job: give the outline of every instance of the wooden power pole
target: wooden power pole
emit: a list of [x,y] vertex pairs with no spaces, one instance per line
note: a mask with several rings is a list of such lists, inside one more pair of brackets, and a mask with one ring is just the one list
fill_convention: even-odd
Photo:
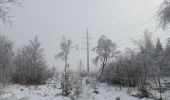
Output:
[[87,72],[89,75],[89,37],[88,28],[87,31]]

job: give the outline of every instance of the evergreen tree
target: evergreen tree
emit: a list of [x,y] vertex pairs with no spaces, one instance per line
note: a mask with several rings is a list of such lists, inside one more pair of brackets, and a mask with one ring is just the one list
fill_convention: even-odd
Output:
[[165,49],[163,53],[163,63],[162,70],[164,73],[164,75],[169,76],[170,74],[169,75],[170,69],[170,37],[169,39],[168,37],[167,42]]
[[155,50],[156,53],[160,53],[163,49],[162,45],[159,38],[158,37],[156,45]]

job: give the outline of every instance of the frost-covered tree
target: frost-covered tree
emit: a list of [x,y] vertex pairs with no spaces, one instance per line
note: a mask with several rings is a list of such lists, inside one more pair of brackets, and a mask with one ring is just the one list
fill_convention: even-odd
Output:
[[142,85],[146,84],[146,81],[147,77],[153,75],[152,71],[154,67],[154,61],[153,59],[155,48],[152,42],[152,37],[151,33],[147,30],[145,30],[144,33],[143,37],[140,41],[139,39],[138,45],[139,49],[138,56],[138,58],[140,62],[139,65],[140,63],[141,75],[141,80],[140,80]]
[[100,65],[100,74],[98,78],[99,81],[101,81],[102,76],[104,72],[104,69],[107,63],[115,57],[118,52],[116,49],[116,44],[112,42],[113,41],[109,39],[104,35],[102,35],[99,39],[97,43],[98,43],[96,47],[95,46],[95,50],[97,54],[96,59],[95,57],[94,61],[96,65],[99,61]]
[[[163,52],[163,48],[159,38],[158,38],[155,46],[154,57],[153,58],[155,66],[155,71],[157,71],[153,74],[156,74],[157,72],[157,76],[159,76],[160,76],[161,72],[161,68],[163,65],[163,57],[162,56]],[[158,75],[158,74],[159,74],[159,75]]]
[[12,71],[14,70],[12,66],[13,62],[13,54],[14,56],[13,48],[13,44],[9,39],[4,36],[0,36],[0,81],[6,82],[4,81],[9,81],[9,80],[11,77]]
[[164,29],[166,29],[170,22],[170,0],[163,0],[163,1],[158,11],[158,13],[159,25]]
[[109,73],[113,73],[111,82],[115,84],[120,84],[126,86],[130,86],[134,87],[140,85],[145,85],[147,80],[146,79],[153,75],[151,73],[154,67],[154,58],[153,60],[155,48],[152,42],[151,35],[151,34],[147,29],[144,33],[143,38],[136,42],[138,47],[138,50],[135,51],[130,49],[126,49],[126,51],[120,55],[118,56],[116,60],[112,62],[112,68],[106,69],[109,71],[113,71],[111,72],[106,72]]
[[46,60],[45,60],[43,52],[44,50],[45,49],[41,48],[41,44],[38,40],[38,37],[36,37],[32,40],[29,41],[31,42],[27,45],[18,50],[14,61],[15,63],[16,68],[16,72],[13,78],[14,82],[16,82],[20,84],[41,84],[45,83],[45,82],[48,77],[47,67]]
[[155,52],[158,54],[160,54],[163,49],[162,45],[159,38],[158,37],[155,49]]
[[169,72],[170,70],[170,37],[169,39],[168,37],[167,42],[165,49],[163,53],[163,66],[161,68],[162,72],[164,76],[170,76]]
[[63,75],[62,73],[61,83],[62,95],[64,96],[68,96],[71,92],[72,87],[71,84],[71,80],[69,68],[68,58],[70,51],[72,47],[72,43],[71,40],[67,40],[64,36],[61,43],[60,42],[61,52],[60,52],[54,57],[58,58],[62,58],[60,59],[63,60],[65,64],[64,71]]
[[106,65],[105,71],[103,75],[103,80],[104,78],[105,82],[108,82],[112,84],[117,84],[120,86],[120,90],[122,85],[123,86],[134,87],[138,85],[140,76],[140,66],[138,66],[139,64],[138,65],[138,60],[137,55],[135,51],[130,49],[125,49],[127,50],[123,53],[118,55],[118,56],[115,60],[110,63]]
[[0,0],[0,18],[4,24],[11,24],[11,20],[12,14],[11,16],[10,12],[12,8],[12,7],[17,6],[17,7],[21,6],[21,4],[23,0]]
[[138,41],[137,44],[139,48],[141,54],[143,54],[147,55],[152,56],[154,52],[154,48],[155,49],[153,44],[152,41],[152,36],[151,31],[150,33],[148,29],[147,29],[144,31],[143,38]]

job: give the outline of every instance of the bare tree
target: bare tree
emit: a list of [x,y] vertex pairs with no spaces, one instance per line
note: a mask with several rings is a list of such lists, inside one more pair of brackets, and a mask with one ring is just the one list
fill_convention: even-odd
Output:
[[102,35],[99,39],[97,43],[98,43],[97,47],[95,47],[95,51],[97,52],[97,56],[94,60],[94,61],[97,65],[98,62],[102,62],[100,63],[101,65],[100,70],[100,74],[98,78],[98,79],[100,82],[104,71],[104,69],[108,61],[109,61],[116,56],[117,53],[118,55],[118,51],[116,51],[116,44],[111,41],[111,40],[106,37],[107,36]]
[[38,40],[38,37],[35,37],[35,39],[30,41],[30,44],[23,47],[22,49],[18,50],[17,54],[15,58],[16,73],[15,73],[14,77],[14,81],[21,84],[41,84],[45,83],[45,81],[48,77],[47,78],[47,73],[48,73],[46,68],[47,68],[46,62],[43,53],[43,48],[41,48],[41,45]]

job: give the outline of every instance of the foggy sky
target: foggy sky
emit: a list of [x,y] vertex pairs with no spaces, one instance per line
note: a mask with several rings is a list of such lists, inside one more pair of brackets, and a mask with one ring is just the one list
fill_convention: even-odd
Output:
[[[0,32],[5,35],[15,43],[15,48],[22,46],[29,43],[29,40],[33,39],[35,36],[39,36],[39,39],[42,44],[42,46],[45,50],[45,55],[49,66],[55,65],[58,70],[62,70],[63,66],[62,62],[59,59],[58,61],[54,59],[54,55],[58,53],[60,49],[59,45],[63,35],[68,39],[70,39],[73,41],[73,45],[79,45],[79,50],[72,50],[69,61],[72,69],[76,69],[79,60],[81,59],[85,67],[86,65],[86,56],[85,45],[86,30],[88,27],[90,37],[91,49],[95,46],[98,38],[103,34],[104,34],[114,41],[118,46],[118,50],[123,50],[127,47],[132,47],[133,44],[132,39],[139,39],[143,31],[147,28],[151,31],[157,31],[153,34],[154,38],[160,37],[162,42],[165,43],[166,38],[169,37],[167,33],[160,30],[155,30],[154,26],[155,27],[157,23],[155,19],[156,12],[162,0],[25,0],[23,4],[24,7],[20,8],[14,8],[11,13],[14,17],[12,18],[13,24],[12,29],[6,26],[1,24],[1,28]],[[90,59],[94,58],[95,53],[91,52]],[[91,63],[91,69],[95,69],[95,66]]]

